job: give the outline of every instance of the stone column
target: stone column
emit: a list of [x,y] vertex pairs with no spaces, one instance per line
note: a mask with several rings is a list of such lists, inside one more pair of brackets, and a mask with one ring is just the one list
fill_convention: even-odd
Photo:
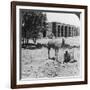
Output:
[[63,25],[62,23],[61,30],[61,35],[63,38]]
[[69,25],[67,25],[67,38],[69,35]]
[[60,24],[60,38],[61,36],[61,30],[62,24]]
[[60,37],[60,25],[58,23],[58,37]]
[[73,35],[74,37],[74,33],[75,27],[73,27]]
[[70,29],[71,35],[72,38],[72,25]]
[[71,31],[72,29],[72,38],[73,36],[73,25]]
[[56,22],[56,37],[58,37],[58,24]]
[[71,27],[70,25],[69,31],[69,35],[71,38]]
[[65,27],[65,37],[69,37],[67,35],[67,28],[68,28],[66,24]]
[[63,25],[63,37],[65,37],[65,25]]
[[60,38],[61,36],[61,23],[60,25]]

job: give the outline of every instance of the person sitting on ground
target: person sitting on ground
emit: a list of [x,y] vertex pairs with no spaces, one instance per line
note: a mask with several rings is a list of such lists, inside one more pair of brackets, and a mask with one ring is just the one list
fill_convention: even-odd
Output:
[[71,60],[70,55],[67,50],[64,55],[64,62],[62,63],[66,63],[70,61]]

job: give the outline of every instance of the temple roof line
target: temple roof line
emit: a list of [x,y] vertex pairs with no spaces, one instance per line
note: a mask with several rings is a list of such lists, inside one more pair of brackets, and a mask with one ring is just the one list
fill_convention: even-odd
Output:
[[80,27],[78,26],[77,26],[69,24],[58,22],[47,22],[48,24],[51,23],[56,23],[58,25],[66,25],[74,27]]

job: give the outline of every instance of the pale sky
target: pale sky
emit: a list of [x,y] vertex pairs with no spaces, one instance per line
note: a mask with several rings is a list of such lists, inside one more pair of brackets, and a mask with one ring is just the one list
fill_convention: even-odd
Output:
[[80,20],[76,14],[64,13],[56,13],[49,12],[45,13],[47,14],[47,21],[50,22],[59,22],[73,25],[78,26],[80,26]]

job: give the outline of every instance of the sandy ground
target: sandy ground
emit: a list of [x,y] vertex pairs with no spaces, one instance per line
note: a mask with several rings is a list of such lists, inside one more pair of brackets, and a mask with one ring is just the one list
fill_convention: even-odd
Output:
[[[71,76],[75,76],[79,75],[80,70],[79,66],[80,62],[79,63],[80,59],[79,61],[80,57],[80,48],[65,49],[61,48],[59,49],[58,58],[58,60],[60,62],[55,61],[56,60],[48,59],[48,52],[47,48],[43,47],[40,49],[36,49],[32,50],[28,49],[23,49],[22,47],[21,52],[21,77],[22,79],[29,78],[43,78],[48,77],[46,78],[58,77]],[[64,58],[64,53],[67,49],[68,50],[72,58],[72,60],[70,61],[76,60],[76,62],[70,62],[62,64],[64,63],[58,63],[61,62],[63,62]],[[55,57],[55,53],[53,49],[51,49],[50,54],[51,57]],[[43,44],[43,40],[45,44],[48,41],[46,39],[46,42],[43,39],[42,42]],[[70,40],[70,43],[74,42],[77,40],[73,41],[75,40]],[[39,40],[38,42],[40,42]],[[75,42],[77,43],[79,42]]]

